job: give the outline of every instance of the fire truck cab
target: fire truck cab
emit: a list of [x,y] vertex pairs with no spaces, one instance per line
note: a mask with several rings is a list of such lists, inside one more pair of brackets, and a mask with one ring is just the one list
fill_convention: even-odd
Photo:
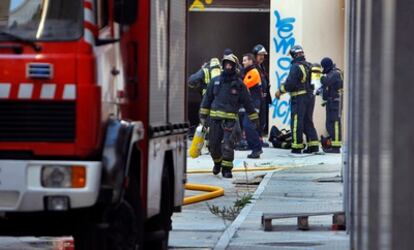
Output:
[[0,5],[0,235],[17,236],[51,236],[74,235],[76,249],[166,249],[173,211],[180,211],[184,194],[186,155],[186,135],[187,129],[185,73],[186,55],[186,1],[154,0],[1,0]]

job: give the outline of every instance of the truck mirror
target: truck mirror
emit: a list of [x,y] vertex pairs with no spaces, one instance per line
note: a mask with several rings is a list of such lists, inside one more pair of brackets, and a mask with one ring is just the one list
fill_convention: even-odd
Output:
[[138,1],[140,0],[114,0],[114,21],[122,25],[130,25],[134,23],[136,21],[137,15],[138,9],[137,11],[138,5]]

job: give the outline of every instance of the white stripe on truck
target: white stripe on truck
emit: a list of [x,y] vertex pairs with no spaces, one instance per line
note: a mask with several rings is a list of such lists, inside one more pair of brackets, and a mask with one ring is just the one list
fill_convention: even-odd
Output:
[[76,98],[76,85],[74,84],[65,84],[64,89],[63,95],[62,99],[67,100],[75,100]]
[[41,90],[40,99],[53,99],[55,98],[56,86],[55,84],[43,84]]
[[31,99],[33,94],[33,84],[29,83],[23,83],[19,85],[18,98],[19,99]]
[[0,98],[9,98],[10,95],[11,85],[10,83],[0,83]]
[[84,11],[85,21],[86,21],[92,24],[95,24],[95,20],[94,15],[91,9],[85,8],[84,7]]

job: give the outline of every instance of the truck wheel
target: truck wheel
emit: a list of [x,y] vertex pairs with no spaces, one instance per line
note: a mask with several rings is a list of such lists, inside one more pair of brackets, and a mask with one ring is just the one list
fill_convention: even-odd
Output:
[[[168,245],[169,233],[171,229],[172,222],[171,217],[173,213],[173,200],[174,188],[173,183],[170,178],[170,174],[168,166],[164,166],[163,174],[162,179],[162,185],[161,208],[161,213],[152,219],[150,221],[150,231],[149,233],[154,235],[154,237],[149,237],[151,240],[145,243],[145,249],[158,250],[168,250]],[[155,236],[158,233],[159,237]]]
[[[105,210],[107,212],[97,211],[93,211],[86,215],[80,220],[79,233],[74,235],[76,250],[131,250],[142,249],[137,246],[142,246],[143,223],[142,206],[140,195],[140,189],[138,169],[135,168],[131,170],[128,187],[125,191],[124,199],[119,204],[115,205],[109,209]],[[102,223],[88,223],[88,221],[105,221]],[[134,157],[133,164],[139,162],[139,158]]]
[[112,207],[104,213],[105,223],[93,223],[80,225],[79,233],[74,235],[76,250],[135,250],[138,246],[138,235],[139,235],[136,215],[131,205],[126,201],[122,201],[122,202]]
[[137,219],[133,207],[126,201],[122,201],[117,207],[108,212],[108,221],[109,227],[105,235],[107,244],[107,249],[122,250],[133,250],[137,249],[138,239],[139,234],[138,229]]

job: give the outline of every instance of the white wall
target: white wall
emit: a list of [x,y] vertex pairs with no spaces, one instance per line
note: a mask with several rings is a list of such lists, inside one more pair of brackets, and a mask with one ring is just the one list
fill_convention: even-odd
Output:
[[[286,78],[289,71],[290,62],[289,50],[293,45],[298,44],[303,46],[307,60],[313,63],[319,63],[323,57],[328,56],[332,58],[339,68],[344,69],[344,28],[345,12],[344,0],[271,0],[270,53],[270,68],[269,73],[272,86],[271,91],[273,96],[279,86]],[[275,125],[280,128],[289,128],[290,120],[289,95],[285,94],[278,102],[275,98],[270,109],[269,116],[270,125]],[[315,106],[314,122],[319,134],[325,133],[325,109],[320,106],[321,97],[317,97],[317,102]]]

